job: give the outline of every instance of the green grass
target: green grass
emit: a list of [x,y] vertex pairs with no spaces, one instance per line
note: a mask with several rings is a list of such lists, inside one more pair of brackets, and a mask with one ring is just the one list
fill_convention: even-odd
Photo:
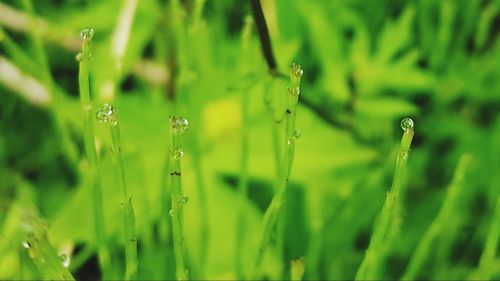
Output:
[[180,137],[187,129],[189,125],[188,120],[182,117],[171,117],[171,131],[170,162],[169,169],[171,192],[171,208],[169,211],[172,221],[173,242],[173,246],[175,258],[176,270],[176,280],[184,280],[188,279],[188,269],[186,265],[185,248],[185,239],[183,222],[184,204],[188,203],[189,199],[188,195],[183,192],[182,183],[181,158],[183,157],[184,153],[181,146]]
[[83,114],[83,135],[85,148],[88,164],[88,175],[87,180],[93,196],[94,227],[97,244],[100,268],[103,270],[103,278],[109,278],[110,256],[107,246],[103,210],[102,184],[100,178],[100,173],[95,141],[94,124],[94,116],[93,112],[94,108],[90,92],[89,77],[89,67],[93,59],[90,44],[95,31],[91,28],[86,28],[81,31],[81,36],[83,41],[82,46],[82,51],[78,54],[77,59],[79,62],[79,74],[78,76],[80,95],[81,106]]
[[109,104],[105,104],[97,110],[96,116],[98,121],[102,123],[106,123],[109,127],[112,140],[112,151],[115,157],[114,164],[116,168],[117,180],[120,189],[121,197],[120,207],[122,212],[123,220],[123,229],[124,237],[126,266],[124,280],[135,280],[137,277],[138,262],[137,257],[137,241],[135,215],[131,197],[129,194],[127,187],[122,149],[120,128],[118,115],[115,108]]
[[66,260],[68,256],[59,256],[48,240],[46,223],[40,219],[34,210],[26,208],[22,212],[21,216],[22,216],[23,227],[26,233],[27,239],[22,242],[22,246],[28,251],[31,259],[40,273],[43,279],[50,280],[75,280],[71,273],[67,268]]
[[280,150],[282,153],[279,173],[279,177],[276,189],[276,193],[271,202],[264,215],[263,230],[260,244],[259,245],[254,267],[254,277],[260,276],[260,269],[262,261],[274,228],[276,226],[285,195],[291,173],[295,150],[295,142],[301,135],[301,131],[295,128],[296,111],[300,92],[300,79],[304,72],[299,64],[293,63],[290,70],[290,78],[291,82],[286,95],[286,108],[283,114],[285,131],[283,136],[285,136],[283,146]]
[[[340,280],[363,279],[495,280],[500,278],[499,236],[500,124],[500,43],[498,36],[499,1],[467,1],[431,0],[369,2],[360,0],[338,1],[274,0],[222,1],[187,0],[57,1],[4,0],[0,4],[0,280],[79,279],[171,280],[176,279],[211,280]],[[414,133],[406,119],[401,140],[401,120],[408,115],[416,122]],[[189,120],[189,130],[179,131],[180,115]],[[299,62],[305,73],[301,76],[294,61]],[[95,35],[88,29],[79,37],[83,27],[95,28]]]
[[401,223],[401,203],[400,194],[404,192],[404,186],[407,162],[410,154],[410,148],[414,133],[414,122],[411,118],[406,118],[401,121],[401,128],[404,130],[396,160],[396,164],[393,181],[390,190],[387,194],[383,207],[376,221],[371,239],[368,248],[355,277],[356,280],[373,280],[383,277],[382,266],[386,259],[389,246],[393,240],[397,237]]

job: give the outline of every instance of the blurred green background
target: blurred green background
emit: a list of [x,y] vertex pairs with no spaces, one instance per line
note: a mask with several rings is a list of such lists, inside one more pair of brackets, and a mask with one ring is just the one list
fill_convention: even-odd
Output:
[[[0,279],[37,279],[41,277],[25,249],[22,213],[29,208],[46,220],[50,242],[57,251],[71,256],[70,269],[77,279],[101,277],[96,256],[91,192],[84,179],[89,170],[83,147],[82,117],[78,91],[78,64],[75,58],[81,47],[80,30],[84,27],[94,28],[91,86],[95,107],[109,101],[119,110],[126,177],[135,208],[138,234],[140,279],[175,279],[171,237],[163,222],[168,219],[162,192],[169,141],[169,115],[178,114],[190,120],[190,128],[183,138],[183,186],[190,199],[184,212],[188,266],[192,279],[238,279],[235,260],[240,257],[245,274],[251,270],[262,228],[262,216],[273,195],[277,175],[273,137],[273,120],[280,120],[289,79],[269,73],[254,22],[248,38],[241,34],[252,14],[249,1],[185,0],[175,9],[171,1],[149,0],[133,1],[61,0],[0,0],[0,258]],[[499,244],[485,241],[498,241],[499,215],[493,215],[500,188],[500,0],[345,1],[261,0],[279,73],[288,74],[292,60],[301,64],[304,70],[296,124],[301,131],[283,211],[264,260],[263,279],[289,278],[290,260],[304,257],[305,267],[304,279],[352,279],[361,263],[378,215],[391,184],[402,131],[399,123],[404,116],[415,120],[415,132],[402,199],[401,233],[389,244],[380,278],[401,278],[419,242],[433,222],[440,225],[417,276],[426,279],[476,279],[478,271],[487,271],[492,279],[500,279]],[[95,122],[102,180],[106,228],[116,279],[123,273],[123,249],[119,197],[110,150],[111,140],[107,129]],[[237,188],[241,176],[242,132],[248,133],[248,200],[240,201]],[[240,209],[244,211],[245,226],[242,244],[236,243]],[[249,120],[242,122],[242,96],[248,95]],[[471,155],[471,162],[460,172],[455,173],[461,155]],[[486,269],[479,266],[484,250],[494,251]],[[204,232],[209,237],[206,247],[199,241]]]

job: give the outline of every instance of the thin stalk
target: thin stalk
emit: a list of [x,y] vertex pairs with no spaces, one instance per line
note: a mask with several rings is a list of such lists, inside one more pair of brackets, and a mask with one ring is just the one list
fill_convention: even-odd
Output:
[[[49,105],[51,110],[51,116],[54,122],[56,132],[61,135],[61,144],[68,158],[73,164],[77,162],[78,157],[77,154],[77,150],[75,146],[71,141],[69,130],[65,125],[64,119],[58,109],[62,107],[62,99],[64,98],[59,92],[55,90],[55,83],[51,72],[47,55],[42,39],[42,35],[39,29],[35,25],[35,12],[31,0],[23,0],[22,3],[26,11],[29,15],[31,19],[32,30],[31,35],[34,47],[36,60],[41,70],[41,78],[43,82],[48,89],[49,93],[51,93],[52,101]],[[10,49],[12,50],[12,45]]]
[[133,280],[137,278],[137,269],[138,265],[137,252],[137,242],[135,220],[135,216],[131,197],[128,192],[127,188],[124,165],[123,154],[121,148],[121,134],[119,124],[119,120],[114,108],[110,104],[105,104],[98,110],[96,115],[99,122],[108,124],[112,140],[112,151],[115,157],[115,164],[121,195],[121,203],[120,203],[123,219],[125,254],[126,270],[124,280]]
[[471,280],[490,280],[495,273],[495,268],[499,268],[498,265],[495,265],[495,258],[498,247],[499,240],[500,236],[500,193],[497,197],[496,204],[490,227],[488,233],[482,254],[480,258],[479,267],[476,274],[472,276]]
[[24,248],[28,250],[30,256],[36,267],[42,276],[43,279],[52,280],[75,280],[74,278],[64,263],[64,257],[58,255],[55,249],[51,245],[47,235],[47,228],[46,223],[43,222],[33,210],[28,209],[24,211],[23,218],[23,225],[27,233],[27,239],[22,243]]
[[[203,37],[204,27],[202,22],[200,21],[205,2],[205,0],[197,0],[193,2],[194,6],[193,13],[190,18],[190,24],[184,24],[184,20],[180,17],[182,10],[180,2],[176,0],[172,2],[172,11],[174,14],[174,29],[177,34],[176,38],[177,42],[177,51],[179,63],[179,75],[177,91],[178,95],[176,99],[180,106],[187,106],[193,113],[191,117],[196,124],[201,124],[202,116],[202,99],[191,94],[197,92],[193,87],[193,83],[186,79],[188,73],[194,70],[199,72],[203,72],[202,66],[197,64],[194,59],[198,53],[202,52],[199,38]],[[201,146],[201,142],[202,137],[199,130],[194,130],[189,144],[192,151],[193,165],[199,205],[200,227],[199,237],[200,245],[199,266],[197,270],[199,276],[203,276],[208,255],[210,234],[209,224],[210,210],[207,203],[206,188],[203,172],[203,158]]]
[[[195,174],[196,185],[200,206],[200,210],[199,214],[201,219],[200,224],[201,231],[200,232],[200,257],[199,270],[202,275],[205,269],[206,262],[208,254],[209,236],[209,210],[207,204],[205,184],[202,171],[202,165],[203,161],[201,155],[201,151],[199,142],[200,138],[199,133],[195,132],[193,135],[192,142],[193,151],[192,155],[193,159],[193,166]],[[198,115],[198,114],[194,114],[197,121],[202,119]]]
[[290,279],[294,281],[298,281],[302,280],[305,268],[304,263],[304,259],[302,258],[298,258],[300,259],[293,260],[291,261],[290,278]]
[[379,275],[380,267],[383,263],[388,244],[395,235],[401,221],[399,205],[399,194],[403,186],[407,161],[410,153],[410,148],[414,133],[414,126],[413,122],[410,118],[406,118],[401,121],[401,126],[404,131],[401,141],[401,143],[397,158],[393,181],[390,191],[387,195],[385,202],[376,223],[374,231],[364,258],[356,274],[355,279],[358,280],[377,279],[381,277]]
[[176,276],[177,280],[184,280],[188,279],[188,273],[185,261],[185,250],[184,246],[185,242],[183,224],[183,205],[188,202],[188,197],[183,192],[181,178],[181,162],[180,160],[183,155],[179,141],[180,134],[182,134],[187,128],[189,124],[185,118],[179,117],[172,117],[171,122],[171,138],[170,161],[171,199],[171,208],[169,212],[172,219],[173,243],[174,252],[176,267]]
[[274,56],[271,42],[269,32],[265,18],[260,0],[249,0],[250,5],[253,17],[256,24],[259,37],[261,43],[261,47],[263,55],[265,59],[269,69],[271,73],[277,72],[277,66],[276,61]]
[[285,113],[285,142],[284,142],[281,168],[279,172],[279,179],[277,188],[277,192],[273,198],[270,205],[264,215],[264,221],[263,232],[258,249],[257,256],[254,265],[254,277],[258,277],[262,261],[267,247],[269,243],[272,231],[276,224],[284,199],[292,167],[295,149],[295,140],[301,135],[300,131],[295,129],[296,109],[300,92],[300,80],[303,72],[299,64],[292,63],[290,78],[291,80],[291,84],[288,90],[287,101],[287,107]]
[[[239,217],[236,230],[235,259],[234,257],[236,277],[243,280],[244,276],[243,268],[244,268],[242,259],[243,255],[243,248],[246,230],[246,220],[244,207],[246,203],[248,194],[248,167],[249,145],[249,117],[250,119],[249,105],[250,101],[249,96],[249,90],[243,90],[241,98],[241,119],[242,121],[241,126],[242,130],[241,135],[240,177],[238,182],[239,200]],[[252,25],[252,21],[248,16],[245,20],[245,24],[242,33],[242,37],[241,58],[248,57],[248,48]],[[242,74],[244,75],[245,70],[242,70]]]
[[95,30],[86,27],[81,33],[83,41],[82,48],[82,52],[78,55],[79,63],[79,87],[81,103],[83,114],[83,129],[84,145],[90,170],[88,182],[92,190],[94,209],[94,224],[97,244],[99,265],[103,273],[103,279],[109,279],[111,270],[110,265],[110,255],[106,243],[106,238],[102,197],[102,188],[100,183],[99,170],[97,158],[97,154],[94,136],[94,121],[92,111],[93,108],[91,99],[89,83],[89,64],[92,59],[90,44]]
[[470,155],[467,154],[461,157],[454,174],[453,180],[450,186],[448,187],[446,196],[438,214],[424,234],[418,244],[401,279],[408,280],[414,280],[422,267],[428,259],[428,255],[431,250],[432,244],[437,238],[440,235],[450,226],[449,222],[449,218],[455,215],[455,208],[458,197],[463,190],[463,180],[466,169],[470,161]]

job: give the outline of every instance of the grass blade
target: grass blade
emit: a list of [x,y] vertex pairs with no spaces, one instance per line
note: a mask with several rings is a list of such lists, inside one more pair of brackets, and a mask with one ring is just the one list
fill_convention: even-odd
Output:
[[89,184],[92,189],[93,199],[95,232],[97,244],[99,264],[103,273],[103,279],[110,278],[110,255],[106,245],[106,237],[104,225],[104,217],[101,186],[97,158],[97,154],[94,135],[94,121],[92,111],[93,107],[90,94],[89,75],[89,64],[92,60],[92,56],[90,46],[91,40],[94,34],[94,30],[90,28],[84,28],[81,33],[83,41],[82,48],[82,52],[78,54],[79,66],[79,85],[80,97],[84,120],[83,125],[84,132],[83,133],[85,150],[87,157],[89,168]]
[[183,192],[181,178],[181,162],[180,160],[183,155],[179,141],[180,135],[188,128],[189,124],[185,118],[181,117],[171,117],[171,135],[170,166],[171,194],[171,208],[169,212],[172,219],[173,242],[176,267],[176,276],[177,280],[184,280],[188,279],[188,273],[185,260],[185,239],[182,221],[183,217],[183,205],[188,202],[188,197]]
[[355,279],[360,280],[375,279],[380,278],[380,268],[383,264],[387,248],[387,244],[395,235],[401,221],[399,205],[399,194],[402,189],[405,175],[406,164],[409,156],[411,143],[414,135],[413,122],[410,118],[406,118],[401,121],[401,126],[404,131],[398,153],[392,186],[389,193],[387,194],[385,202],[378,218],[367,250],[363,260],[356,274]]
[[126,268],[124,280],[133,280],[137,278],[137,269],[138,265],[137,252],[137,240],[136,233],[135,216],[132,201],[127,189],[124,165],[122,149],[121,148],[121,134],[119,124],[119,120],[114,108],[108,104],[104,104],[97,112],[97,118],[100,123],[108,123],[112,140],[112,149],[115,159],[115,165],[122,198],[121,201],[121,209],[123,218]]

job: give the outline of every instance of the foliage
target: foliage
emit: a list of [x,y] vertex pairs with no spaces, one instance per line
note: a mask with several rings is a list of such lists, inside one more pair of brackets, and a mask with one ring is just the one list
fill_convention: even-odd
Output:
[[[189,130],[182,135],[182,192],[190,197],[180,217],[185,246],[184,260],[191,279],[234,279],[251,275],[263,233],[263,216],[279,187],[286,122],[280,122],[287,106],[287,80],[281,77],[296,60],[304,70],[294,129],[300,129],[302,136],[295,141],[293,164],[277,223],[271,234],[258,273],[262,279],[354,279],[379,221],[394,172],[401,133],[400,120],[410,115],[415,122],[415,132],[398,201],[398,230],[383,245],[384,253],[371,253],[377,261],[377,278],[460,279],[500,279],[500,264],[498,234],[500,163],[500,44],[498,33],[500,2],[496,0],[320,1],[261,0],[277,67],[271,74],[263,56],[256,23],[251,24],[251,1],[155,0],[100,1],[94,0],[49,1],[5,0],[0,3],[0,227],[0,279],[55,279],[61,271],[78,279],[123,279],[126,267],[125,248],[122,203],[127,196],[132,197],[137,239],[137,279],[175,279],[176,273],[172,227],[168,213],[171,206],[169,168],[170,116],[182,116],[189,120]],[[90,111],[84,123],[79,97],[78,64],[75,57],[82,47],[81,28],[93,27],[92,56],[88,57],[90,76]],[[50,264],[45,267],[22,246],[33,233],[26,231],[26,212],[38,226]],[[102,103],[111,103],[120,115],[120,144],[113,143],[108,126],[96,126],[95,113]],[[102,229],[94,229],[95,192],[93,178],[102,186]],[[54,251],[71,258],[68,270],[56,264]],[[117,146],[122,155],[125,184],[117,176]],[[85,146],[96,147],[97,164],[87,157]],[[109,251],[109,266],[101,259]],[[86,135],[90,125],[95,132]]]

